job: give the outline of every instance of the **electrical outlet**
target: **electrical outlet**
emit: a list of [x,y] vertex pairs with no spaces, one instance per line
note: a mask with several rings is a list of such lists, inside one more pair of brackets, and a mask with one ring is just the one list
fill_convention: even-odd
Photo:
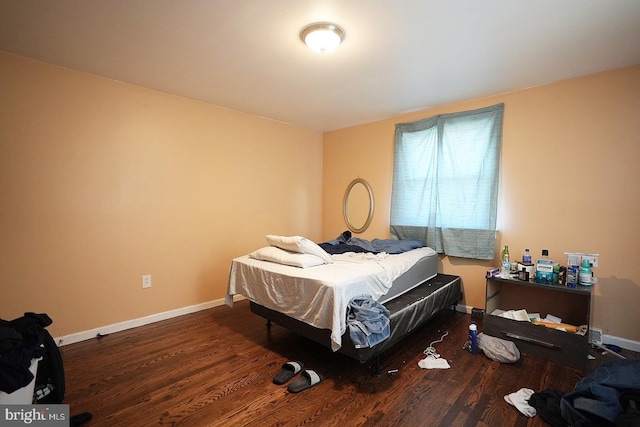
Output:
[[150,288],[152,284],[151,277],[151,275],[143,275],[142,278],[142,288]]
[[592,267],[598,267],[598,259],[599,255],[597,254],[584,254],[586,255],[582,255],[582,260],[587,259],[588,259]]
[[575,253],[564,253],[568,256],[567,261],[567,265],[570,266],[579,266],[582,264],[582,260],[581,255],[583,254]]
[[598,267],[598,260],[599,254],[590,254],[570,252],[565,252],[565,255],[567,255],[567,266],[581,266],[584,259],[588,259],[592,267]]

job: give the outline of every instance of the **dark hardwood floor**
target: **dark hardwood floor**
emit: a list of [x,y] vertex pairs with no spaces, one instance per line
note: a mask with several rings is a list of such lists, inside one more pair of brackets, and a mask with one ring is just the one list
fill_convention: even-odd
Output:
[[[240,301],[232,308],[223,306],[83,342],[61,347],[67,384],[65,403],[69,404],[71,416],[90,411],[94,419],[86,426],[297,426],[301,425],[388,426],[546,426],[540,417],[528,418],[506,403],[503,396],[524,387],[539,391],[553,388],[568,392],[586,373],[524,354],[516,364],[500,364],[481,354],[475,356],[463,349],[471,316],[449,311],[440,315],[385,354],[381,361],[382,373],[378,376],[372,375],[371,368],[296,335],[277,325],[267,329],[264,320],[250,312],[248,301]],[[297,394],[286,392],[286,385],[273,385],[272,378],[287,360],[301,360],[306,367],[321,372],[326,379],[314,387]],[[423,350],[446,332],[447,336],[433,347],[452,365],[448,370],[423,370],[416,364],[424,357]],[[594,351],[598,359],[589,362],[588,371],[608,358]]]

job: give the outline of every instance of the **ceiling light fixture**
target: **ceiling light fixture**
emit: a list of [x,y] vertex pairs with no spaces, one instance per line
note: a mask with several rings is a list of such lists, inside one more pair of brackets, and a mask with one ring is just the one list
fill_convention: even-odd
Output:
[[345,34],[343,29],[337,25],[331,23],[323,22],[309,25],[302,29],[300,36],[301,40],[310,48],[315,51],[321,53],[327,53],[333,51],[341,43],[344,38]]

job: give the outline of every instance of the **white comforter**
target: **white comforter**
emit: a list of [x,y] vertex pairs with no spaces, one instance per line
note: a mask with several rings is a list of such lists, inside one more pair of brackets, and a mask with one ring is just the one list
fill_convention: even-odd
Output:
[[341,346],[341,337],[346,330],[346,313],[349,302],[353,297],[365,294],[377,299],[388,292],[394,280],[410,268],[421,258],[435,254],[433,249],[425,247],[394,255],[382,254],[361,254],[351,253],[332,255],[333,263],[303,269],[271,262],[258,260],[245,256],[234,259],[231,266],[226,304],[233,307],[233,295],[240,294],[257,303],[319,328],[331,330],[332,349],[336,352]]

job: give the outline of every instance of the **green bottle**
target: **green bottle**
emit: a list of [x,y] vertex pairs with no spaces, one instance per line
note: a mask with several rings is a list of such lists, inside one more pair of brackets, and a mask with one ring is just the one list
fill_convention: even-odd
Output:
[[505,245],[502,255],[501,266],[501,277],[504,278],[509,278],[510,276],[511,268],[508,245]]

